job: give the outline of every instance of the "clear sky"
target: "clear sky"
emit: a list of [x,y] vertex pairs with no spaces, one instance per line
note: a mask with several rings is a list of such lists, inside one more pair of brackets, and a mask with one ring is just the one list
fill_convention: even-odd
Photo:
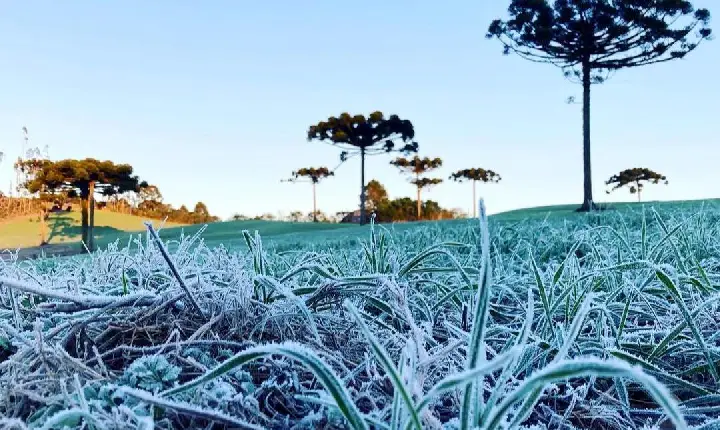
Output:
[[[559,69],[503,55],[500,43],[483,38],[491,19],[504,16],[509,1],[368,0],[363,2],[214,0],[32,1],[3,1],[0,17],[0,149],[9,155],[0,166],[0,189],[7,191],[12,174],[11,160],[20,154],[23,126],[28,127],[31,145],[48,146],[51,159],[92,157],[133,164],[141,177],[159,186],[169,203],[191,207],[200,199],[218,216],[312,209],[310,184],[279,183],[298,167],[337,165],[339,151],[327,144],[306,142],[307,126],[344,111],[366,114],[374,110],[395,113],[414,122],[421,156],[443,157],[445,165],[437,174],[444,178],[459,168],[486,167],[501,173],[503,183],[478,187],[491,213],[520,207],[581,202],[582,193],[581,106],[565,104],[567,96],[581,96],[580,87],[564,79]],[[720,197],[720,107],[720,41],[706,42],[684,60],[619,72],[608,83],[593,87],[592,144],[595,200],[633,200],[626,190],[606,197],[603,181],[622,169],[643,165],[668,175],[670,186],[646,186],[645,199],[667,200]],[[317,189],[319,207],[328,213],[356,208],[359,191],[359,160],[352,159]],[[413,196],[413,187],[388,163],[392,157],[383,154],[369,160],[367,176],[384,182],[392,197]],[[471,185],[446,182],[425,194],[445,207],[471,210]],[[708,0],[692,2],[698,6],[713,6],[712,13],[720,15],[720,6]]]

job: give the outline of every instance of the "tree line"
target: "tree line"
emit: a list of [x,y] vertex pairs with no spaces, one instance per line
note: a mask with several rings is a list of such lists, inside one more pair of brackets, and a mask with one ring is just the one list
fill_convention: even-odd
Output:
[[[551,64],[560,68],[566,78],[582,85],[583,129],[582,134],[583,164],[583,199],[578,211],[588,211],[600,209],[593,201],[591,159],[590,97],[592,85],[603,83],[616,71],[681,59],[711,37],[710,14],[706,8],[695,9],[688,0],[661,1],[655,0],[613,1],[609,0],[580,1],[512,0],[508,8],[508,18],[492,20],[485,37],[500,41],[505,55],[514,54],[533,62]],[[328,143],[342,149],[340,159],[342,163],[355,156],[360,156],[360,223],[367,222],[365,157],[376,154],[398,152],[407,155],[419,152],[413,123],[394,114],[387,116],[378,110],[368,116],[343,113],[337,117],[333,116],[310,126],[307,132],[307,140]],[[391,163],[411,176],[411,181],[417,188],[415,216],[419,219],[424,211],[420,191],[443,181],[438,178],[428,178],[421,175],[440,166],[442,160],[416,157],[410,159],[401,157]],[[644,183],[667,183],[666,176],[644,167],[627,168],[604,182],[611,187],[607,192],[626,186],[640,198]],[[450,179],[472,181],[474,191],[476,182],[497,182],[501,177],[490,170],[471,168],[457,171]]]
[[152,218],[163,219],[184,223],[203,223],[217,221],[217,217],[210,215],[206,205],[201,202],[196,204],[194,211],[188,211],[185,206],[175,209],[162,202],[162,195],[157,187],[140,180],[130,164],[117,164],[108,160],[103,161],[91,158],[81,159],[68,159],[53,161],[42,159],[19,160],[14,167],[28,179],[20,186],[33,196],[35,202],[50,203],[54,206],[49,211],[47,205],[43,205],[46,212],[53,210],[66,210],[67,205],[79,204],[81,216],[81,238],[83,247],[94,250],[94,237],[93,233],[95,209],[128,206],[126,213]]

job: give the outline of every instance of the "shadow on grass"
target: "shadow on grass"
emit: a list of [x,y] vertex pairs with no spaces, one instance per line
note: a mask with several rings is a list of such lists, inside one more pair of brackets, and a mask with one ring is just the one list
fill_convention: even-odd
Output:
[[64,216],[53,216],[48,219],[48,224],[50,228],[49,234],[46,240],[50,242],[54,239],[59,239],[67,236],[67,231],[73,227],[73,218],[69,216]]
[[[57,242],[78,242],[82,234],[82,226],[76,225],[72,217],[63,215],[49,217],[48,224],[50,228],[50,232],[47,241],[50,242],[54,240]],[[95,226],[93,230],[93,234],[96,240],[102,240],[109,236],[117,236],[120,234],[127,233],[122,230],[108,226]]]

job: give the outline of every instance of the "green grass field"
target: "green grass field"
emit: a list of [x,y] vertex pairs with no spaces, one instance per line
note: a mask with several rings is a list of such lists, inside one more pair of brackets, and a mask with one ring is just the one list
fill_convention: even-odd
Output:
[[[202,235],[204,241],[209,247],[223,245],[229,248],[245,245],[241,232],[246,229],[252,233],[257,231],[271,242],[279,242],[289,246],[294,243],[310,242],[320,244],[326,240],[338,242],[364,237],[367,229],[354,224],[306,223],[249,220],[210,223]],[[121,247],[131,239],[144,231],[143,218],[134,216],[110,212],[98,211],[96,215],[96,243],[101,249],[116,241],[120,241]],[[29,217],[0,224],[0,249],[12,249],[38,246],[40,239],[40,226],[36,217]],[[528,219],[545,218],[550,219],[577,216],[575,210],[578,204],[571,204],[520,209],[491,215],[490,219],[511,223]],[[80,242],[80,213],[74,213],[52,215],[48,223],[49,244],[70,244]],[[610,210],[624,210],[646,206],[660,208],[698,208],[704,205],[720,206],[720,199],[706,200],[629,203],[608,203]],[[192,236],[201,229],[203,225],[183,225],[175,223],[166,223],[160,232],[161,238],[165,240],[178,240],[182,234]],[[411,228],[432,225],[448,225],[465,222],[462,220],[428,221],[413,223],[398,223],[386,227],[395,232],[401,232]],[[160,221],[154,220],[153,224],[157,229],[160,225]]]
[[[19,248],[39,246],[41,226],[38,220],[38,216],[29,216],[5,222],[0,222],[0,248]],[[130,232],[144,231],[143,218],[134,216],[106,211],[96,211],[95,216],[95,232],[98,242],[105,243],[113,241],[117,238],[126,236]],[[51,214],[47,224],[48,243],[55,244],[75,243],[80,241],[81,235],[81,221],[79,212]],[[182,225],[177,223],[168,223],[167,227],[178,227]]]

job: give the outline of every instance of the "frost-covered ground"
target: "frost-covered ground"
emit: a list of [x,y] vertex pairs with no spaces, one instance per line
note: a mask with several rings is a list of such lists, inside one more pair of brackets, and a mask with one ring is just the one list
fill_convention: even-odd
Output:
[[391,235],[375,225],[360,244],[347,240],[318,244],[288,243],[265,249],[260,237],[246,232],[246,247],[237,251],[203,246],[201,235],[185,239],[166,256],[153,242],[151,232],[129,250],[112,247],[91,257],[0,265],[0,428],[84,428],[107,429],[194,428],[369,428],[390,429],[613,428],[720,428],[720,271],[720,209],[654,211],[649,208],[512,224],[481,221],[407,230]]

